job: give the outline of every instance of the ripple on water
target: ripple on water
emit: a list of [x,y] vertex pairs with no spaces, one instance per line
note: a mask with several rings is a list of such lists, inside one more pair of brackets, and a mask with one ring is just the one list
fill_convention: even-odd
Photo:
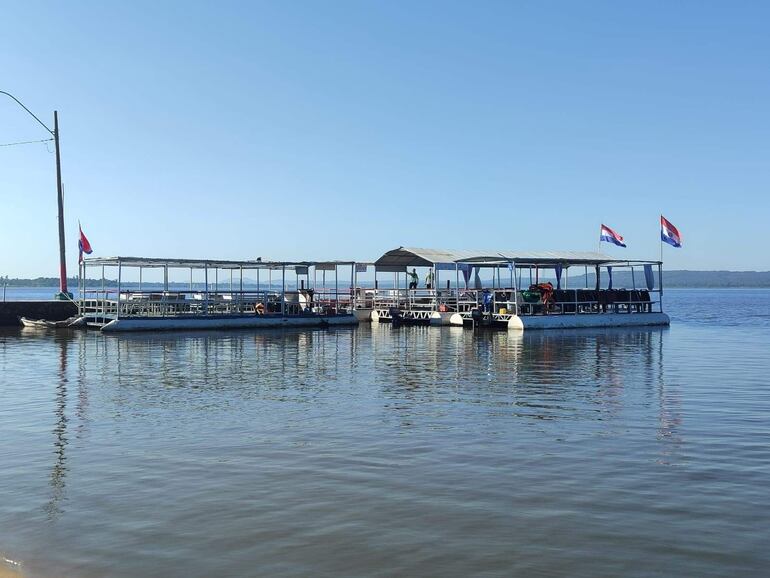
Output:
[[702,323],[701,309],[673,291],[666,295],[682,320],[666,330],[541,333],[474,332],[455,329],[362,327],[357,330],[165,334],[109,337],[89,332],[46,334],[16,330],[0,334],[0,460],[0,546],[35,576],[304,575],[338,576],[449,575],[684,575],[715,576],[756,573],[767,567],[768,504],[768,328],[759,314],[745,325],[718,327]]

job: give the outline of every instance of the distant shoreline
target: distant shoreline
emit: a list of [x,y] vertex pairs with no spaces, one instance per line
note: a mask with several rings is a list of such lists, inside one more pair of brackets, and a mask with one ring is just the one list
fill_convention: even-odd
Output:
[[[664,288],[710,289],[723,288],[770,288],[770,271],[719,271],[663,270]],[[37,288],[41,289],[54,288],[58,291],[59,279],[52,277],[41,277],[33,279],[25,278],[6,279],[7,288]],[[614,287],[640,287],[644,285],[643,271],[638,270],[634,278],[626,270],[619,270],[613,275]],[[570,275],[567,284],[572,287],[581,287],[586,285],[586,278],[581,267],[575,267],[574,272],[581,274]],[[169,282],[169,289],[184,290],[189,289],[189,282]],[[555,282],[552,272],[543,267],[539,279]],[[103,280],[88,278],[87,283],[88,288],[96,288],[101,286]],[[243,287],[251,290],[257,286],[255,279],[244,279]],[[123,281],[122,288],[135,289],[140,285],[136,282]],[[117,279],[105,279],[105,287],[117,288]],[[379,285],[384,289],[391,285],[392,275],[386,274],[386,280]],[[587,286],[591,287],[595,285],[595,276],[589,272]],[[230,281],[222,279],[219,285],[220,290],[227,290]],[[79,285],[76,276],[68,279],[69,285],[74,288]],[[374,282],[359,280],[359,286],[372,287]],[[144,282],[143,287],[159,287],[160,283]],[[194,290],[202,290],[204,284],[198,281],[194,285]],[[607,282],[606,272],[602,272],[601,279],[603,285]],[[274,280],[273,287],[279,287],[280,283]],[[267,285],[263,282],[259,285],[263,288]],[[340,286],[345,285],[344,281],[340,280]],[[526,284],[522,277],[522,286]]]

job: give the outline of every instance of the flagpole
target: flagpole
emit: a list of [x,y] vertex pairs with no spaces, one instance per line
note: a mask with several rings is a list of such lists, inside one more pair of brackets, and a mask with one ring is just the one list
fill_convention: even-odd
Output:
[[[660,240],[659,238],[660,246],[660,257],[661,265],[662,267],[663,255],[663,242],[662,233],[659,232]],[[662,213],[660,216],[660,225],[662,228]]]
[[659,303],[660,311],[663,312],[663,278],[662,280],[663,272],[662,268],[663,258],[663,246],[662,225],[662,221],[663,217],[661,212],[659,223],[659,230],[660,254],[659,277],[658,281],[659,285]]

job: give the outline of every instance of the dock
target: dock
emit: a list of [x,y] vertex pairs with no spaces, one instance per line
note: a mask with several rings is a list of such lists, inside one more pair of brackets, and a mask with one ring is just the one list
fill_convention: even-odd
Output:
[[8,301],[0,302],[0,326],[18,326],[20,317],[24,317],[34,319],[46,319],[50,321],[63,321],[77,314],[78,312],[78,307],[75,302],[64,300],[29,300],[25,301]]

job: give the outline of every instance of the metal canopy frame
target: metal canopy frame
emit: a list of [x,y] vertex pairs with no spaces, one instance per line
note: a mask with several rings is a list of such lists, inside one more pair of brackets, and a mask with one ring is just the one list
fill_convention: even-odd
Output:
[[116,257],[103,257],[85,258],[83,263],[87,266],[113,266],[155,268],[185,268],[202,269],[206,268],[217,269],[281,269],[285,267],[305,266],[306,267],[327,265],[331,268],[339,266],[350,266],[366,264],[358,261],[272,261],[256,260],[237,261],[233,260],[160,258],[149,258],[124,256]]
[[624,260],[597,252],[567,251],[523,251],[501,250],[486,251],[470,250],[449,250],[406,247],[401,247],[385,252],[374,264],[379,272],[391,272],[402,271],[409,267],[434,267],[440,264],[459,263],[476,266],[498,266],[513,262],[520,265],[546,267],[558,265],[566,266],[575,265],[601,266],[606,265],[660,264],[660,261]]

